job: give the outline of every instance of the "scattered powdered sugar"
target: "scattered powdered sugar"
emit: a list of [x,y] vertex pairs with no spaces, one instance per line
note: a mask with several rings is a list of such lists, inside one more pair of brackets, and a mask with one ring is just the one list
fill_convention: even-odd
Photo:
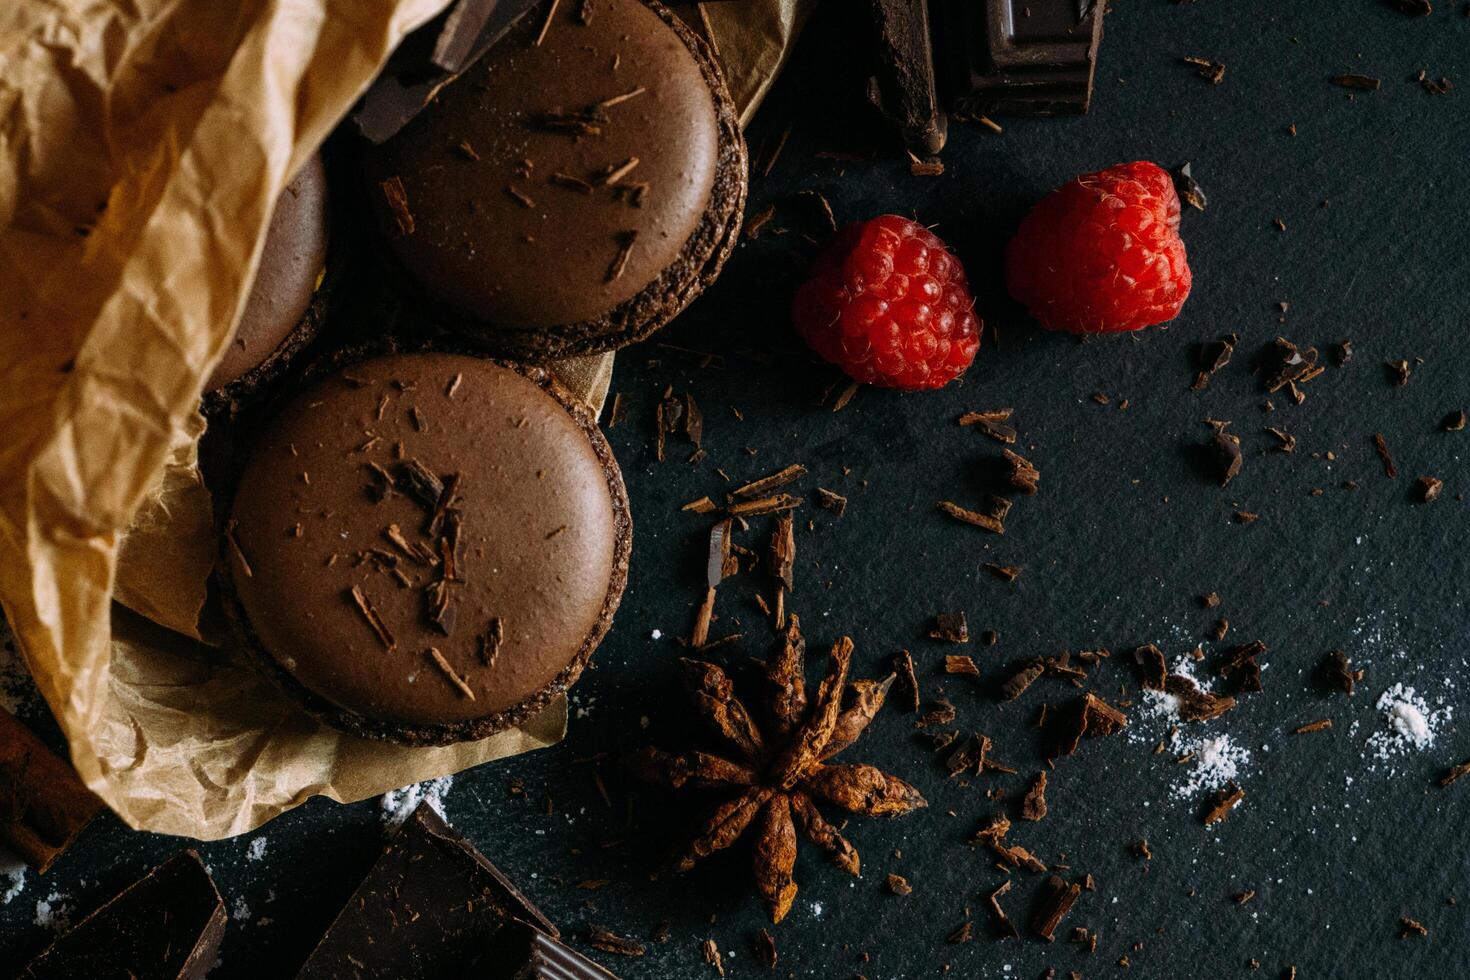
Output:
[[7,849],[0,847],[0,904],[8,904],[21,893],[25,886],[26,872],[27,867],[24,862]]
[[237,896],[233,903],[231,911],[232,920],[237,923],[242,924],[248,922],[251,917],[251,911],[249,906],[242,896]]
[[[1180,703],[1176,696],[1162,690],[1144,689],[1142,693],[1133,723],[1124,730],[1130,742],[1135,743],[1156,741],[1161,729],[1181,722],[1179,713]],[[1202,692],[1210,691],[1210,683],[1195,674],[1197,663],[1191,654],[1180,655],[1170,667],[1170,672],[1188,679]]]
[[247,848],[246,855],[246,859],[250,861],[259,861],[263,859],[265,855],[267,847],[267,838],[263,836],[255,838],[251,841]]
[[1177,734],[1173,740],[1173,747],[1178,755],[1193,755],[1187,764],[1188,778],[1172,787],[1172,795],[1177,799],[1192,797],[1203,791],[1216,790],[1237,779],[1250,761],[1251,751],[1236,742],[1228,734],[1210,735],[1186,738]]
[[444,798],[453,783],[453,776],[446,776],[390,791],[382,795],[380,803],[384,822],[388,827],[395,829],[408,819],[421,803],[427,803],[439,816],[444,817]]
[[1368,754],[1375,759],[1384,760],[1414,750],[1422,750],[1433,744],[1441,726],[1451,718],[1452,710],[1448,705],[1433,707],[1411,687],[1400,683],[1396,683],[1382,694],[1376,703],[1376,708],[1384,713],[1388,728],[1372,733],[1367,742]]
[[35,924],[56,931],[62,931],[69,926],[72,909],[71,902],[54,889],[46,898],[36,903]]

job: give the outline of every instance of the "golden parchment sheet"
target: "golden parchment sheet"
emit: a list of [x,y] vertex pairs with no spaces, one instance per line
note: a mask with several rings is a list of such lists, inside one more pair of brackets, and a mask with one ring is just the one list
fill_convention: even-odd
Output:
[[[246,832],[316,794],[347,802],[559,741],[567,724],[564,698],[524,727],[461,746],[413,749],[350,737],[314,722],[247,666],[208,643],[213,629],[200,621],[215,556],[210,499],[196,468],[199,389],[227,344],[246,297],[276,197],[299,165],[342,119],[404,35],[442,10],[446,0],[6,0],[0,3],[0,602],[27,665],[67,738],[78,774],[132,827],[208,840]],[[704,12],[745,119],[767,90],[813,0],[731,0]],[[608,354],[558,366],[562,379],[596,408],[607,393],[613,358]]]

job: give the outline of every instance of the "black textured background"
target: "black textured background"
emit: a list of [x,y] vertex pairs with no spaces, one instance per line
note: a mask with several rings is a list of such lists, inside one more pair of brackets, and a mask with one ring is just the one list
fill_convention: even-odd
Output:
[[[948,692],[964,729],[984,731],[1021,774],[951,782],[903,713],[889,706],[848,756],[908,777],[929,797],[929,808],[899,821],[853,819],[846,832],[863,854],[864,876],[852,880],[807,848],[796,865],[801,894],[776,935],[782,977],[974,976],[1113,975],[1125,953],[1136,977],[1245,974],[1254,958],[1265,976],[1447,976],[1463,972],[1466,785],[1437,789],[1438,774],[1470,754],[1462,724],[1467,650],[1464,434],[1440,433],[1439,419],[1464,405],[1470,193],[1470,19],[1458,0],[1416,19],[1378,1],[1121,0],[1108,15],[1093,110],[1085,119],[1006,121],[1004,134],[954,125],[941,178],[914,178],[861,102],[852,5],[826,4],[804,36],[797,61],[749,133],[755,158],[789,123],[792,134],[769,177],[753,176],[750,214],[776,201],[775,234],[740,246],[720,282],[660,338],[620,354],[614,383],[628,417],[609,433],[633,497],[636,527],[633,572],[614,630],[575,693],[572,729],[564,745],[459,775],[447,797],[448,819],[512,875],[574,939],[594,923],[643,940],[665,919],[672,937],[637,960],[597,956],[624,977],[709,977],[698,943],[716,938],[731,976],[760,976],[749,942],[763,924],[744,847],[713,858],[690,875],[653,877],[665,848],[690,829],[709,801],[638,788],[621,775],[614,756],[651,740],[674,746],[691,731],[673,669],[699,597],[707,519],[678,512],[681,503],[727,489],[715,466],[739,482],[799,461],[811,469],[802,491],[822,485],[851,497],[842,519],[805,503],[799,513],[796,610],[817,654],[843,632],[856,639],[855,675],[880,676],[899,647],[913,650],[926,695]],[[1234,640],[1264,639],[1265,689],[1201,732],[1225,733],[1252,753],[1239,778],[1247,798],[1223,824],[1201,826],[1202,796],[1174,798],[1189,769],[1151,751],[1164,726],[1135,719],[1130,735],[1090,741],[1051,773],[1051,816],[1011,832],[1045,860],[1097,878],[1064,925],[1101,930],[1096,956],[1069,942],[989,939],[983,898],[1004,876],[964,841],[995,810],[1013,810],[1041,760],[1032,720],[1042,701],[1060,703],[1078,692],[1047,679],[1016,703],[997,702],[994,681],[1021,658],[1104,645],[1120,653],[1152,640],[1172,659],[1192,649],[1216,617],[1197,597],[1218,589]],[[837,376],[804,355],[785,312],[819,227],[801,189],[824,193],[842,223],[896,211],[933,225],[964,259],[986,320],[1000,327],[962,383],[922,396],[863,390],[839,413],[816,403]],[[1035,331],[1003,295],[998,258],[1021,213],[1045,191],[1078,173],[1137,158],[1192,165],[1211,203],[1183,221],[1196,286],[1182,316],[1166,330],[1084,343]],[[345,807],[316,800],[249,836],[200,847],[228,901],[248,905],[250,920],[233,925],[215,978],[289,976],[373,860],[384,832],[376,801]],[[16,966],[47,941],[34,906],[55,891],[81,914],[182,845],[102,820],[52,873],[0,909],[0,966]],[[936,499],[981,500],[999,447],[953,422],[962,410],[1014,406],[1024,451],[1042,470],[1042,493],[1019,500],[1000,539],[934,512]],[[1250,362],[1277,333],[1322,349],[1350,337],[1358,356],[1309,383],[1303,406],[1277,396],[1272,415]],[[1455,712],[1427,750],[1380,761],[1366,744],[1386,724],[1374,701],[1397,681]],[[653,407],[667,385],[696,395],[706,417],[705,463],[653,460]],[[998,647],[973,647],[982,681],[938,673],[947,646],[922,638],[930,615],[963,609],[974,631],[997,629]],[[770,631],[751,602],[759,576],[722,587],[714,633],[746,632],[727,660],[763,654]],[[1247,454],[1243,473],[1223,491],[1198,461],[1206,416],[1233,420]],[[1202,394],[1188,391],[1198,344],[1232,330],[1242,338],[1236,359]],[[1343,648],[1368,674],[1353,700],[1323,687],[1315,668],[1332,648]],[[1116,655],[1091,681],[1111,701],[1137,696],[1128,661]],[[1041,877],[1017,872],[1007,908],[1023,922]],[[1326,80],[1341,71],[1381,76],[1381,91],[1353,95]],[[1410,484],[1422,473],[1447,481],[1437,504],[1415,503]],[[1225,61],[1223,85],[1202,81],[1180,55]],[[1368,438],[1384,432],[1402,472],[1386,479]],[[1432,96],[1410,79],[1419,68],[1467,86]],[[1422,358],[1406,388],[1391,386],[1384,360]],[[980,567],[987,560],[1026,566],[1018,583],[1002,585]],[[1297,435],[1296,454],[1273,453],[1267,423]],[[969,908],[977,921],[976,941],[945,944]],[[1401,913],[1424,921],[1428,938],[1399,939]],[[1295,726],[1324,716],[1332,731],[1294,737]],[[770,519],[759,520],[739,543],[762,547]],[[889,894],[886,873],[907,875],[913,895]],[[720,354],[707,365],[658,341]],[[247,861],[249,842],[264,836],[265,860]],[[867,160],[819,158],[819,151],[870,153]],[[1231,522],[1237,508],[1261,513],[1249,527]],[[1147,837],[1151,862],[1128,850]]]

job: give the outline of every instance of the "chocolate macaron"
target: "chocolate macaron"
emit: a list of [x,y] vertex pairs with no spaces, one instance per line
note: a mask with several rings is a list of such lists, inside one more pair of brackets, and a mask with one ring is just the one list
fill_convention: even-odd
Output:
[[747,184],[747,156],[732,100],[705,43],[656,0],[593,0],[559,4],[539,4],[394,137],[365,151],[365,175],[370,205],[395,260],[431,302],[443,323],[489,352],[534,361],[605,351],[641,339],[668,322],[715,278],[738,236]]
[[428,352],[378,356],[340,368],[297,393],[263,427],[236,484],[223,544],[222,593],[241,640],[284,688],[327,724],[361,735],[423,746],[481,738],[530,719],[576,680],[610,624],[625,585],[632,524],[622,477],[592,413],[545,371],[456,353]]
[[274,375],[317,334],[323,312],[313,303],[325,274],[328,232],[326,171],[319,153],[312,155],[282,192],[271,217],[256,275],[234,335],[202,390],[218,402],[249,394]]

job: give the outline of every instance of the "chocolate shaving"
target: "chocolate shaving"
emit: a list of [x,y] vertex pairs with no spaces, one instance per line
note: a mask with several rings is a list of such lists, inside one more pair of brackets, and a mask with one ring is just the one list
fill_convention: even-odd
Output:
[[1162,652],[1155,644],[1147,644],[1135,650],[1135,658],[1143,670],[1142,686],[1146,689],[1163,691],[1165,687],[1167,676],[1167,666]]
[[1411,363],[1407,360],[1402,359],[1386,362],[1385,367],[1391,381],[1396,386],[1406,386],[1411,376]]
[[430,512],[436,511],[445,487],[442,482],[425,464],[415,458],[411,458],[399,464],[396,468],[396,486]]
[[1428,476],[1421,476],[1416,480],[1415,489],[1421,501],[1427,503],[1435,501],[1441,494],[1443,487],[1443,481],[1439,478]]
[[954,705],[946,700],[941,699],[931,703],[933,706],[915,721],[915,728],[926,728],[938,725],[947,725],[954,721],[957,713]]
[[1030,821],[1039,821],[1047,815],[1048,809],[1045,793],[1047,786],[1047,775],[1045,771],[1041,771],[1037,775],[1035,780],[1023,800],[1021,813],[1022,819]]
[[443,635],[448,636],[452,634],[456,616],[449,583],[446,579],[441,578],[430,583],[424,587],[425,598],[428,606],[428,618],[439,630]]
[[1041,660],[1032,660],[1017,671],[1001,685],[1002,699],[1007,701],[1016,699],[1028,689],[1045,671],[1045,667]]
[[1463,409],[1452,413],[1445,416],[1441,423],[1441,428],[1447,432],[1454,432],[1463,431],[1467,425],[1467,414]]
[[380,187],[400,233],[405,236],[412,235],[415,229],[415,222],[409,206],[406,190],[400,177],[396,176],[380,182]]
[[353,585],[349,591],[350,598],[384,647],[391,652],[396,649],[396,641],[374,606],[363,590],[360,585]]
[[436,648],[430,647],[427,651],[427,655],[431,660],[459,692],[470,700],[477,700],[474,692],[462,677],[456,673],[440,651]]
[[646,954],[646,947],[630,938],[620,936],[602,927],[594,925],[588,928],[587,943],[593,948],[609,954],[633,957],[640,957]]
[[726,508],[726,512],[733,517],[754,517],[793,509],[799,506],[801,499],[787,494],[778,494],[772,496],[733,504]]
[[631,256],[633,248],[638,236],[637,230],[629,230],[620,233],[618,237],[619,243],[619,249],[608,269],[605,278],[605,282],[612,282],[621,278]]
[[1333,84],[1345,88],[1364,91],[1377,91],[1381,86],[1381,80],[1377,78],[1360,74],[1349,73],[1332,76],[1328,80]]
[[1261,678],[1261,670],[1257,658],[1269,649],[1263,641],[1255,640],[1248,643],[1232,647],[1216,670],[1223,677],[1238,676],[1241,691],[1262,691]]
[[1266,390],[1271,393],[1277,392],[1289,385],[1306,382],[1320,374],[1322,370],[1317,366],[1318,352],[1314,347],[1301,348],[1281,337],[1277,337],[1264,356],[1263,361],[1266,371],[1264,382]]
[[1011,466],[1007,477],[1009,483],[1027,495],[1033,495],[1037,492],[1040,476],[1039,472],[1027,459],[1008,449],[1004,449],[1003,454]]
[[493,668],[504,639],[504,626],[501,617],[492,617],[485,632],[480,636],[479,655],[486,668]]
[[1232,782],[1217,794],[1215,799],[1206,810],[1203,816],[1204,825],[1209,826],[1226,818],[1234,807],[1244,798],[1244,791]]
[[1019,938],[1020,932],[1007,915],[1000,903],[1000,898],[1009,892],[1013,884],[1011,880],[1006,880],[988,895],[987,901],[994,919],[997,932],[1001,935],[1008,938]]
[[1438,781],[1438,785],[1442,787],[1447,787],[1466,775],[1470,773],[1470,761],[1466,761],[1451,767]]
[[831,511],[839,517],[843,516],[848,501],[846,497],[821,487],[816,487],[815,492],[816,503],[819,507]]
[[944,673],[955,675],[979,676],[980,672],[972,657],[965,655],[946,655],[945,660]]
[[[1181,201],[1200,211],[1205,211],[1207,204],[1207,199],[1199,183],[1192,175],[1192,166],[1187,162],[1171,171],[1175,189]],[[1217,367],[1224,367],[1223,362]],[[1225,360],[1228,362],[1228,353]]]
[[987,562],[982,564],[986,570],[990,572],[996,577],[1006,582],[1014,582],[1018,577],[1022,570],[1022,566],[1008,566]]
[[1330,682],[1349,696],[1353,695],[1356,682],[1361,681],[1364,675],[1364,669],[1352,670],[1349,659],[1342,650],[1335,650],[1327,656],[1323,664],[1323,671]]
[[1179,674],[1169,674],[1164,681],[1163,690],[1177,699],[1180,719],[1186,721],[1204,721],[1219,717],[1234,707],[1236,702],[1233,697],[1217,695],[1204,691],[1189,677]]
[[595,188],[592,183],[577,177],[558,172],[549,175],[547,179],[549,183],[554,184],[589,195],[593,193]]
[[1014,427],[1005,423],[1013,414],[1012,408],[998,409],[1000,410],[967,412],[958,417],[958,425],[963,426],[973,426],[982,433],[1004,444],[1015,444],[1018,434]]
[[1240,472],[1243,460],[1239,437],[1226,431],[1227,422],[1212,421],[1208,423],[1212,425],[1215,431],[1208,444],[1215,458],[1220,486],[1225,487]]
[[939,510],[957,520],[979,527],[996,534],[1004,534],[1004,519],[964,508],[952,501],[942,500],[935,504]]
[[794,592],[794,564],[796,549],[794,538],[794,522],[792,514],[788,511],[779,515],[769,543],[769,562],[772,574],[779,580],[788,592]]
[[1181,62],[1195,66],[1196,74],[1201,78],[1217,85],[1223,82],[1227,67],[1222,63],[1196,56],[1182,56]]
[[1403,914],[1400,918],[1401,929],[1400,934],[1400,939],[1407,939],[1413,937],[1423,937],[1428,935],[1428,931],[1427,927],[1417,920]]
[[1292,731],[1295,734],[1308,734],[1330,729],[1333,724],[1332,719],[1328,718],[1324,718],[1301,725]]
[[745,484],[730,492],[729,498],[749,499],[768,495],[770,491],[795,481],[807,473],[806,467],[800,464],[792,464],[777,472]]
[[907,706],[908,710],[916,713],[920,710],[921,702],[921,695],[911,654],[906,650],[902,650],[894,656],[894,669],[904,688],[909,695]]
[[969,636],[966,617],[962,611],[955,613],[940,613],[936,614],[927,634],[930,638],[955,643],[969,643]]
[[1032,920],[1032,928],[1035,933],[1049,942],[1054,941],[1055,931],[1080,896],[1082,890],[1080,885],[1063,881],[1060,877],[1053,875],[1047,879],[1046,886],[1047,890]]
[[895,873],[888,873],[886,880],[886,884],[890,892],[899,896],[906,896],[911,895],[913,890],[912,886],[907,879],[902,876]]
[[1385,437],[1380,433],[1374,433],[1372,439],[1375,449],[1381,460],[1386,476],[1390,478],[1396,478],[1398,471],[1396,465],[1387,445]]

